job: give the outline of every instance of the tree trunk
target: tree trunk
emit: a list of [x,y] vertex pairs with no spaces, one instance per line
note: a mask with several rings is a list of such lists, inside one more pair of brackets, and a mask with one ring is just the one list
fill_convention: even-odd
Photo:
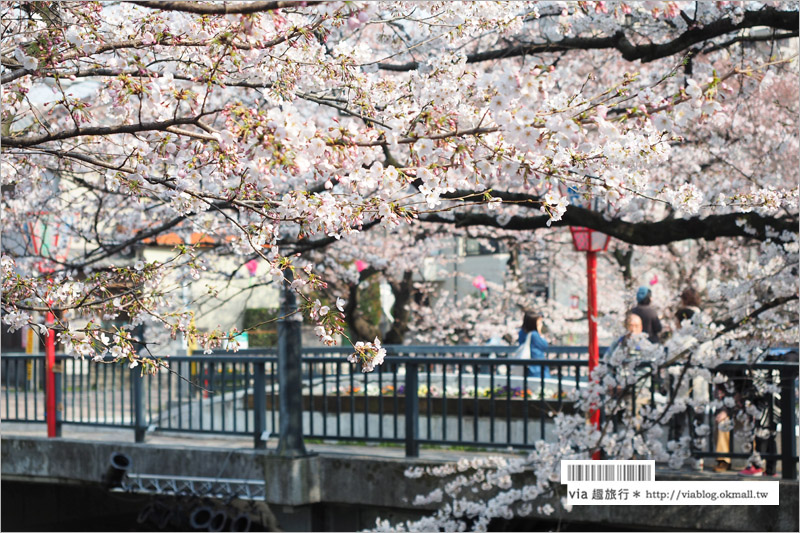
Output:
[[344,310],[345,320],[354,337],[352,341],[371,341],[380,335],[379,327],[375,326],[365,319],[359,309],[360,300],[359,291],[360,282],[370,277],[377,271],[371,268],[363,270],[358,284],[350,285],[348,291],[348,299]]
[[384,344],[403,344],[404,337],[408,330],[408,324],[410,315],[409,304],[412,298],[413,282],[413,273],[410,271],[405,271],[401,282],[391,283],[392,290],[395,300],[392,309],[394,320],[391,327],[385,335],[383,340]]
[[628,290],[633,290],[633,279],[631,263],[632,263],[633,247],[628,247],[626,251],[616,247],[613,252],[613,256],[621,268],[625,285]]

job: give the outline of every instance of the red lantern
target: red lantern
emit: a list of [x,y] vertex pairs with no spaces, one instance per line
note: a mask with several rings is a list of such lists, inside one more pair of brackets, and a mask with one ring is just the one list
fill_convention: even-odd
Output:
[[571,225],[570,229],[572,236],[574,247],[576,251],[591,252],[603,252],[607,250],[611,237],[595,230],[584,227],[572,227]]

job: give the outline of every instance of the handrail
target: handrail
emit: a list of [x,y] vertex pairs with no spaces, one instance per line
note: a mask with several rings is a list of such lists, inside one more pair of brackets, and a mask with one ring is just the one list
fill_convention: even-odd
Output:
[[[519,346],[513,345],[384,345],[387,355],[406,354],[432,354],[473,353],[477,354],[500,353],[507,354],[514,353]],[[257,355],[270,356],[277,355],[277,348],[248,348],[235,351],[218,351],[207,354],[200,352],[187,357],[220,357],[233,356],[249,357]],[[353,348],[349,346],[328,346],[310,347],[306,346],[301,349],[301,355],[332,354],[350,354]],[[555,345],[547,348],[545,352],[550,354],[573,353],[588,353],[588,346],[577,346]],[[45,355],[42,353],[30,354],[23,352],[3,352],[0,357],[27,357]],[[774,347],[768,349],[766,353],[771,354],[781,354],[791,351],[796,351],[797,347]],[[180,357],[176,355],[157,355],[158,358],[169,358]],[[65,354],[57,354],[58,357],[67,358],[73,358]],[[601,353],[606,350],[608,346],[600,346]]]
[[[217,354],[176,355],[165,357],[144,357],[152,359],[161,359],[165,361],[187,362],[210,361],[228,363],[274,362],[278,357],[270,352],[249,352],[253,355],[242,354],[237,355]],[[411,359],[418,363],[441,363],[470,365],[490,359],[453,357],[449,355],[435,356],[411,357],[407,355],[389,355],[390,351],[387,349],[386,362],[401,362]],[[785,368],[797,367],[797,363],[784,361],[763,361],[752,363],[745,361],[726,361],[713,368],[714,370],[749,369],[770,369],[779,370]],[[520,365],[543,364],[556,366],[575,365],[585,365],[587,361],[578,359],[499,359],[492,362],[502,365]],[[315,362],[346,362],[348,351],[325,349],[332,354],[343,354],[339,356],[315,356],[316,350],[312,348],[303,348],[302,357],[304,361]],[[26,354],[28,353],[11,352],[0,355],[2,359],[39,360],[46,356],[42,353]],[[563,347],[559,346],[550,348],[546,353],[578,353],[571,347]],[[56,359],[63,361],[89,361],[89,358],[77,359],[70,355],[56,354]],[[479,354],[491,352],[489,350],[475,350],[470,351]],[[113,357],[106,356],[103,363],[113,362]],[[446,353],[456,352],[459,350],[450,350]],[[672,366],[680,366],[680,362]],[[473,346],[472,348],[486,348]],[[419,350],[417,353],[426,353]],[[498,348],[510,348],[502,346]]]
[[[467,445],[478,447],[533,447],[537,424],[540,438],[545,438],[547,412],[574,409],[564,392],[586,385],[588,359],[516,359],[486,356],[512,353],[513,346],[388,347],[383,365],[364,375],[358,365],[347,362],[347,348],[306,348],[302,349],[303,387],[300,400],[308,428],[303,430],[307,438],[405,443],[408,456],[418,455],[420,444]],[[277,410],[281,399],[275,350],[251,350],[233,355],[214,354],[178,355],[165,358],[173,371],[142,378],[140,367],[129,369],[127,365],[97,364],[62,354],[56,356],[62,371],[56,374],[61,396],[57,403],[66,409],[56,423],[132,428],[138,442],[144,441],[146,432],[155,428],[171,431],[252,435],[255,448],[265,448],[267,438],[279,431]],[[0,358],[3,362],[3,421],[43,422],[40,378],[44,365],[44,354],[4,353]],[[794,385],[797,375],[797,363],[782,361],[732,361],[719,364],[717,371],[754,370],[780,371],[780,405],[783,428],[794,427]],[[794,479],[796,469],[794,431],[781,432],[783,475]],[[576,354],[586,347],[550,347],[549,355]],[[550,377],[526,369],[550,367]],[[696,456],[722,456],[710,450]],[[730,457],[743,457],[747,454],[729,453]],[[776,458],[775,454],[761,454],[765,458]]]

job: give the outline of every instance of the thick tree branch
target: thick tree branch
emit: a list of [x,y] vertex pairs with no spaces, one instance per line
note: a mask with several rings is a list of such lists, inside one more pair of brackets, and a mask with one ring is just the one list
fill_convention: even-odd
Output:
[[800,14],[796,11],[780,11],[770,8],[766,8],[758,11],[746,11],[741,21],[736,25],[731,18],[720,19],[701,27],[691,28],[673,40],[662,44],[632,45],[624,36],[617,47],[625,59],[631,61],[640,60],[644,63],[653,61],[680,53],[701,42],[744,29],[762,26],[789,31],[796,31],[800,22]]
[[302,2],[288,1],[259,1],[243,2],[237,1],[218,3],[179,1],[146,1],[142,0],[130,2],[147,8],[164,11],[177,11],[205,15],[248,14],[273,11],[286,8],[301,7],[323,3],[319,1],[306,1]]
[[[683,219],[667,219],[655,222],[644,222],[632,223],[617,219],[606,220],[601,213],[572,205],[567,210],[562,219],[551,223],[552,227],[569,226],[579,226],[586,227],[599,231],[630,244],[645,246],[657,246],[685,240],[714,240],[721,237],[740,237],[763,241],[768,238],[768,228],[779,233],[785,231],[796,233],[798,226],[798,216],[791,216],[779,218],[762,216],[755,213],[735,213]],[[545,215],[530,217],[514,216],[505,224],[500,224],[496,216],[483,213],[456,213],[451,219],[436,213],[420,217],[420,221],[453,224],[457,227],[484,226],[520,231],[546,228],[549,217]]]
[[4,75],[0,79],[0,83],[5,84],[10,83],[10,82],[29,74],[33,74],[37,70],[20,68],[18,69],[12,70]]
[[[633,44],[623,32],[618,32],[613,36],[597,38],[568,38],[555,42],[523,44],[467,55],[467,63],[476,63],[484,61],[544,53],[560,52],[578,49],[584,50],[595,49],[617,49],[627,61],[639,60],[644,63],[679,54],[699,43],[744,29],[756,27],[767,27],[796,33],[800,19],[798,11],[780,11],[770,8],[766,8],[756,11],[746,11],[740,23],[735,23],[729,18],[721,19],[701,27],[691,28],[672,40],[659,44]],[[415,70],[420,66],[417,61],[401,64],[379,63],[379,69],[391,71],[406,71]]]
[[799,37],[800,33],[796,30],[789,32],[782,33],[771,35],[758,35],[738,36],[719,44],[711,46],[700,51],[699,54],[708,54],[723,49],[727,48],[737,43],[748,43],[773,41]]
[[[149,131],[167,131],[174,126],[194,124],[199,120],[200,116],[181,117],[165,121],[155,122],[144,122],[132,124],[111,126],[96,126],[66,130],[50,134],[28,137],[10,137],[4,136],[0,138],[0,142],[4,147],[21,148],[31,147],[49,142],[87,136],[97,136],[139,133]],[[204,114],[213,113],[209,111]]]

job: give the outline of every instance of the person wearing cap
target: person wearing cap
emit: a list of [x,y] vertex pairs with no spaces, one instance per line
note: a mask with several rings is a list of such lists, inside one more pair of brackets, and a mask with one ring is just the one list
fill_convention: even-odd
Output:
[[655,343],[659,342],[659,335],[663,329],[656,309],[651,306],[651,290],[647,287],[643,286],[638,289],[636,295],[637,305],[630,311],[641,318],[643,331],[648,335],[648,339],[651,343]]

